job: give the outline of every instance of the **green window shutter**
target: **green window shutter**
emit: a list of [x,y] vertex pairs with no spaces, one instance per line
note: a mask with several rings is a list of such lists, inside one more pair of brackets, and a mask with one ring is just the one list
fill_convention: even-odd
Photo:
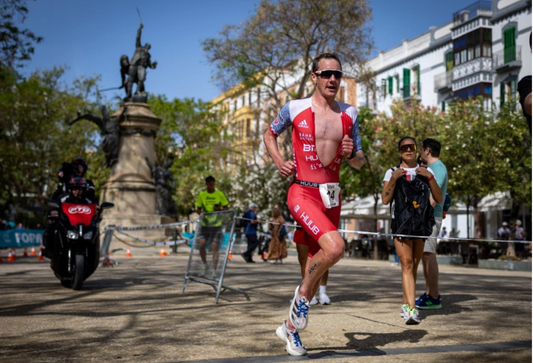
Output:
[[445,58],[446,70],[447,72],[452,70],[453,68],[453,52],[447,52]]
[[513,26],[504,30],[503,36],[504,48],[504,63],[507,63],[516,60],[516,28]]
[[443,101],[442,100],[441,107],[441,111],[444,112],[445,112],[446,107],[446,103]]
[[503,107],[505,103],[505,84],[506,83],[502,82],[500,84],[500,107]]
[[408,98],[410,95],[410,83],[411,85],[410,76],[410,69],[404,68],[403,71],[403,96],[404,98]]
[[421,95],[421,91],[420,74],[420,67],[418,64],[417,69],[417,95]]
[[394,77],[390,76],[388,78],[388,92],[391,96],[393,93],[393,78]]

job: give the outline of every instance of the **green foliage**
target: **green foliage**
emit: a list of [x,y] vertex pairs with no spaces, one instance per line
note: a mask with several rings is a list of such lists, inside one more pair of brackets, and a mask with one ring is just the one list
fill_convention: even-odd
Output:
[[[87,123],[83,125],[79,123],[71,127],[64,121],[75,116],[77,110],[89,108],[91,105],[87,99],[81,96],[81,91],[75,87],[69,89],[59,83],[64,70],[59,68],[35,73],[25,80],[19,80],[14,73],[4,68],[0,83],[0,201],[4,214],[11,205],[29,211],[42,209],[45,199],[53,193],[57,184],[57,170],[63,161],[69,161],[78,156],[86,158],[90,166],[88,177],[99,175],[98,166],[92,163],[100,157],[95,151],[96,127]],[[101,180],[98,176],[94,182],[101,185]],[[107,176],[101,175],[102,180]],[[93,79],[88,83],[94,83]]]
[[[252,86],[260,82],[272,91],[270,96],[276,98],[280,87],[286,90],[294,84],[287,84],[285,71],[291,75],[301,74],[294,98],[302,98],[305,84],[309,77],[312,59],[318,55],[327,51],[339,54],[344,62],[352,64],[361,64],[370,53],[372,46],[371,36],[367,24],[371,17],[371,11],[364,0],[281,0],[277,1],[262,0],[253,16],[238,26],[225,26],[219,33],[220,37],[207,39],[202,44],[210,62],[217,66],[216,80],[224,90],[241,82],[249,82]],[[264,78],[258,80],[254,78],[258,74],[263,74]]]
[[494,110],[489,111],[483,110],[481,98],[452,103],[447,113],[440,112],[435,107],[423,107],[414,99],[408,106],[402,101],[396,101],[391,107],[391,115],[383,114],[371,115],[367,109],[360,109],[360,120],[361,130],[367,162],[360,173],[352,172],[345,168],[341,173],[349,195],[353,193],[362,197],[381,194],[381,181],[387,169],[399,163],[399,154],[397,150],[397,143],[402,136],[413,136],[419,147],[422,139],[429,137],[439,140],[442,145],[440,158],[447,167],[449,178],[448,191],[455,203],[461,201],[475,209],[478,203],[484,196],[498,192],[508,192],[514,204],[524,203],[530,208],[532,195],[531,154],[531,141],[527,124],[513,102],[505,105],[500,111]]
[[174,199],[178,205],[178,213],[182,215],[188,215],[196,209],[194,204],[199,193],[205,189],[205,177],[212,174],[217,180],[217,188],[223,191],[228,197],[225,182],[228,176],[221,169],[221,164],[229,152],[229,145],[224,135],[220,120],[221,116],[212,108],[210,103],[188,99],[181,100],[177,99],[170,101],[163,95],[151,97],[148,101],[154,114],[163,119],[155,140],[155,146],[158,165],[163,165],[171,157],[175,157],[174,163],[170,169],[173,173],[176,180],[176,188]]
[[29,60],[34,51],[33,43],[40,43],[43,39],[27,29],[21,29],[16,23],[22,24],[27,16],[28,11],[25,0],[2,0],[0,7],[0,68],[7,68],[12,69],[16,67],[21,67],[23,63]]

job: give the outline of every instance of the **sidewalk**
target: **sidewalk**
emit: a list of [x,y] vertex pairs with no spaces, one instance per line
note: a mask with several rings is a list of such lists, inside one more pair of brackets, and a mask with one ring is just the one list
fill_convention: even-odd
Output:
[[[246,264],[236,253],[228,266],[224,284],[246,290],[252,299],[249,303],[242,294],[226,291],[221,296],[218,305],[214,305],[215,291],[209,286],[192,282],[181,295],[181,289],[188,256],[181,254],[164,257],[135,256],[131,258],[115,257],[121,265],[113,268],[101,268],[85,283],[82,292],[62,288],[47,264],[32,260],[0,265],[2,303],[0,307],[0,356],[3,362],[79,362],[102,361],[147,362],[286,362],[297,360],[324,362],[514,362],[531,362],[532,273],[476,269],[441,265],[441,288],[444,309],[422,313],[422,324],[408,327],[399,316],[402,294],[399,268],[386,261],[343,259],[330,272],[328,291],[333,305],[311,307],[309,327],[300,335],[309,352],[309,357],[296,358],[286,355],[283,343],[275,336],[275,330],[285,319],[294,289],[299,282],[299,267],[295,256],[290,256],[282,266],[265,263]],[[423,273],[419,271],[418,292],[423,287]]]

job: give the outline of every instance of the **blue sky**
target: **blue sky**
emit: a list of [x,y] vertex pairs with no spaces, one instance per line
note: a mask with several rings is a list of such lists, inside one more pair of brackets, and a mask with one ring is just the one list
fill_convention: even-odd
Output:
[[[166,95],[169,99],[189,97],[209,101],[222,92],[214,85],[211,78],[214,68],[207,61],[200,42],[207,38],[216,37],[223,25],[239,24],[252,15],[259,0],[151,0],[32,0],[28,1],[29,13],[24,25],[37,35],[44,37],[44,41],[36,46],[35,55],[22,71],[27,74],[37,69],[46,69],[61,65],[70,67],[63,79],[67,83],[78,77],[101,75],[100,88],[120,86],[119,57],[124,54],[132,57],[135,47],[135,38],[139,23],[136,7],[140,10],[144,26],[141,43],[150,42],[152,59],[158,61],[157,69],[149,71],[146,86],[148,92]],[[403,39],[411,39],[429,30],[429,26],[439,26],[451,21],[453,13],[473,3],[462,0],[431,1],[425,0],[368,0],[374,14],[371,24],[376,51],[389,49],[401,44]],[[108,98],[124,95],[121,90],[106,92]]]

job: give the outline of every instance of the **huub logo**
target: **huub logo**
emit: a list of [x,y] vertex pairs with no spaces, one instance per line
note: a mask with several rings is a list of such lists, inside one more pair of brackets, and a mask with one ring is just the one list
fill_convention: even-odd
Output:
[[91,208],[87,206],[83,206],[79,205],[77,206],[73,206],[68,209],[68,212],[71,214],[91,214]]

